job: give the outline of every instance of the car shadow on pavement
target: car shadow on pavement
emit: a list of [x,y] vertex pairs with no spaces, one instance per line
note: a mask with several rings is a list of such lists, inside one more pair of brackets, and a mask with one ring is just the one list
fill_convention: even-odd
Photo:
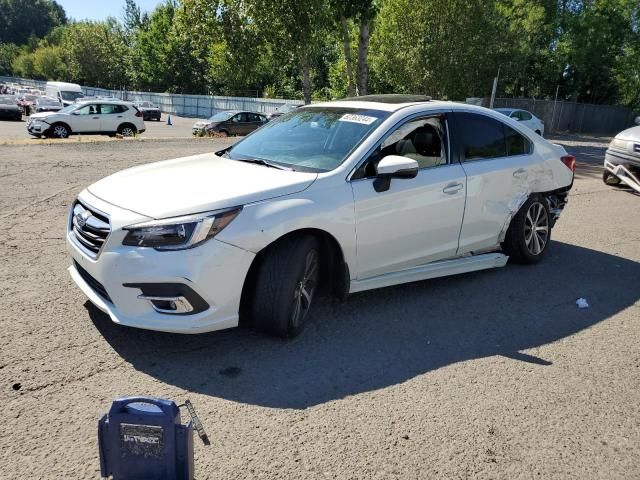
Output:
[[[117,326],[104,314],[90,304],[86,304],[90,316],[97,328],[114,349],[137,369],[162,381],[189,391],[259,406],[300,409],[337,399],[394,385],[454,363],[498,355],[529,364],[526,368],[552,368],[554,357],[539,358],[539,354],[521,351],[560,340],[590,327],[633,305],[640,297],[640,263],[605,253],[559,242],[553,242],[544,261],[534,266],[509,265],[505,268],[409,284],[352,295],[344,302],[326,300],[319,304],[306,331],[298,339],[283,341],[242,329],[191,336],[159,333]],[[591,308],[578,310],[575,302],[580,297],[587,298]],[[150,394],[146,392],[129,392],[133,394]]]

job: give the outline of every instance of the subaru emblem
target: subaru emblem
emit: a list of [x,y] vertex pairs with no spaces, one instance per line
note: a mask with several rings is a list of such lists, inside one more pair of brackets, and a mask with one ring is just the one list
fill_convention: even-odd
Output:
[[80,228],[82,228],[86,225],[87,221],[92,215],[91,211],[85,210],[75,215],[75,219],[77,224]]

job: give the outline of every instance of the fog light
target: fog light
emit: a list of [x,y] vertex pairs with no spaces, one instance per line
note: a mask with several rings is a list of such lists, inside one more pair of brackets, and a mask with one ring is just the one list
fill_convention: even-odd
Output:
[[192,312],[194,308],[185,297],[181,296],[175,297],[165,297],[157,296],[139,295],[137,298],[148,301],[157,312],[165,314],[183,314]]

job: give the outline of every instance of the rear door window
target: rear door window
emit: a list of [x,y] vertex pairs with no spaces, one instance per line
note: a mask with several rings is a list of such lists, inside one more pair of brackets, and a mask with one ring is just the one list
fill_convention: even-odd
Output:
[[487,116],[471,113],[455,113],[457,137],[453,140],[457,143],[462,161],[471,161],[519,155],[531,153],[531,143],[526,137],[504,123]]

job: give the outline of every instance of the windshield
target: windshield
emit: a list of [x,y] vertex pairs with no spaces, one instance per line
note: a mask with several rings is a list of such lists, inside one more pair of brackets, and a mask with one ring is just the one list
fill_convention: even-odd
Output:
[[76,99],[84,97],[83,93],[79,92],[61,91],[61,95],[64,101],[75,101]]
[[215,121],[220,122],[225,121],[232,117],[234,114],[234,112],[220,112],[207,119],[210,121]]
[[227,156],[234,160],[262,159],[298,170],[319,172],[332,170],[339,166],[356,147],[388,116],[388,112],[350,108],[325,107],[297,110],[269,123],[232,147]]

